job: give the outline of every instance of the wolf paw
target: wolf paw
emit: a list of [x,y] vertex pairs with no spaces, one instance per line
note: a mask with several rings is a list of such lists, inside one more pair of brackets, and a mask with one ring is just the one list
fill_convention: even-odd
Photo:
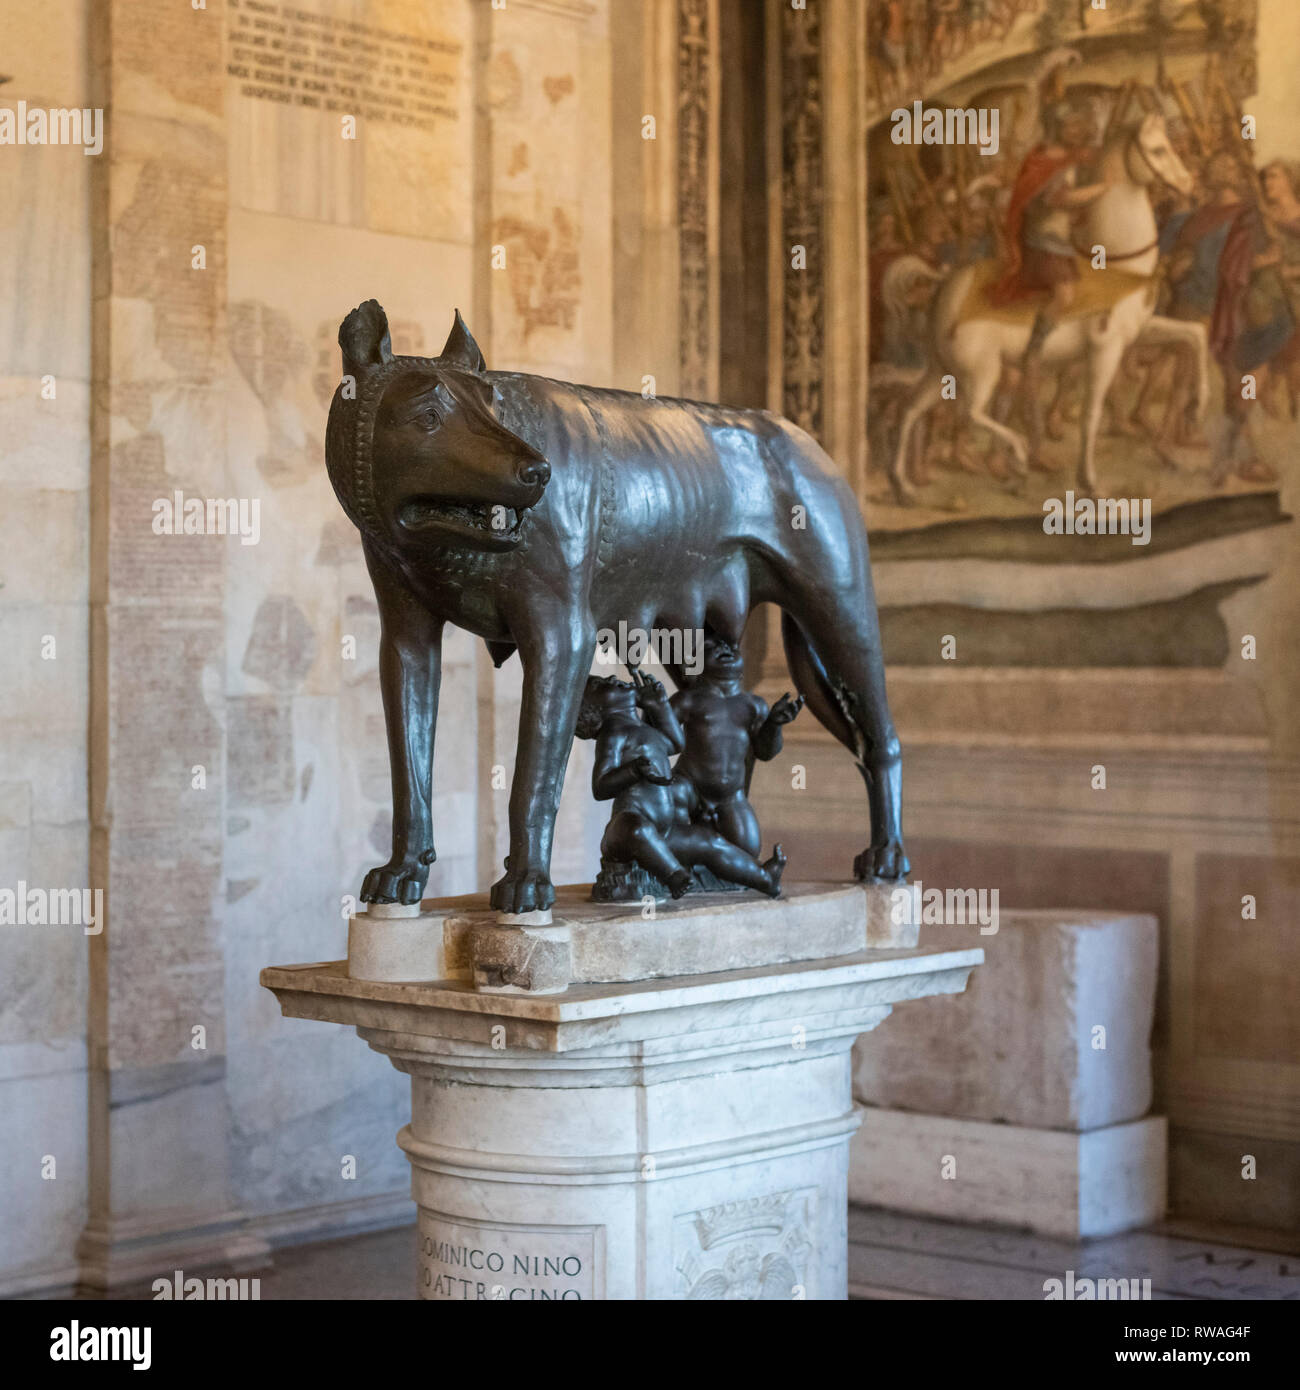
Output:
[[428,851],[422,856],[391,860],[387,864],[371,869],[364,878],[360,896],[363,902],[414,904],[420,903],[428,878],[429,866],[434,860],[433,851]]
[[507,872],[491,889],[490,902],[493,909],[499,912],[516,915],[549,909],[554,904],[555,892],[548,874],[541,870],[511,870],[507,859]]
[[854,860],[854,875],[859,882],[896,882],[905,881],[910,870],[910,865],[900,840],[891,840],[882,845],[872,845],[865,850]]

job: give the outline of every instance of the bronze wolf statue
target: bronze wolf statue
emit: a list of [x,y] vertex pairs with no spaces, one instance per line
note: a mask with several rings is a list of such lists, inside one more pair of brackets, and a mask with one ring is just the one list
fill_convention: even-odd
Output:
[[340,503],[360,531],[382,621],[380,671],[393,783],[393,851],[389,862],[367,873],[360,896],[367,902],[418,902],[435,856],[431,821],[432,763],[443,625],[449,622],[483,638],[498,665],[517,649],[525,671],[517,757],[509,804],[510,848],[506,873],[491,889],[495,909],[515,914],[548,908],[555,898],[549,875],[554,822],[583,693],[602,629],[704,631],[738,644],[751,608],[766,600],[779,606],[791,676],[816,717],[852,752],[867,784],[872,838],[853,866],[859,880],[901,880],[908,872],[900,825],[900,749],[888,709],[866,534],[855,499],[818,445],[796,426],[769,413],[580,386],[519,373],[489,371],[460,314],[439,358],[393,356],[385,311],[371,300],[348,315],[339,333],[345,374],[330,406],[327,467]]

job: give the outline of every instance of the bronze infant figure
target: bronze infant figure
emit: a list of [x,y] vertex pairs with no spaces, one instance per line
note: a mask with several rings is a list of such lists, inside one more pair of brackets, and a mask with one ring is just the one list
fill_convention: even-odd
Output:
[[545,909],[555,900],[549,873],[555,815],[598,632],[625,621],[642,629],[702,630],[738,647],[750,609],[765,601],[778,605],[791,677],[813,713],[852,753],[867,784],[871,834],[853,869],[859,880],[901,880],[909,870],[901,838],[901,752],[888,709],[866,533],[855,499],[817,443],[793,424],[769,413],[581,386],[521,373],[490,371],[459,313],[442,354],[430,359],[394,356],[384,310],[372,299],[347,316],[339,333],[345,375],[330,406],[326,451],[329,475],[341,504],[360,532],[382,619],[380,666],[393,784],[393,849],[389,862],[367,873],[360,896],[370,902],[418,902],[435,856],[430,808],[442,630],[447,621],[483,638],[498,665],[517,650],[524,666],[523,704],[509,812],[510,849],[506,873],[492,888],[492,906],[510,914]]
[[[758,825],[749,809],[754,850],[747,849],[719,829],[718,805],[705,803],[695,783],[669,760],[691,750],[674,708],[680,694],[670,703],[660,682],[632,667],[632,682],[589,676],[577,724],[577,737],[596,740],[591,790],[598,801],[613,801],[612,814],[601,843],[601,869],[591,893],[595,901],[633,901],[649,893],[680,898],[697,885],[696,871],[704,869],[720,887],[750,888],[777,898],[786,858],[779,844],[765,863],[758,860]],[[744,759],[741,755],[739,798],[749,808],[743,794]],[[632,877],[637,868],[647,877],[640,884]],[[716,774],[717,759],[705,759]],[[737,798],[729,795],[724,804],[733,806]]]
[[805,698],[783,695],[769,711],[765,701],[744,687],[744,659],[729,643],[713,636],[704,640],[703,670],[673,695],[670,707],[682,724],[684,745],[675,769],[676,775],[690,781],[700,803],[699,810],[727,839],[753,857],[759,855],[760,827],[748,795],[755,760],[770,761],[783,750],[783,727],[797,718]]

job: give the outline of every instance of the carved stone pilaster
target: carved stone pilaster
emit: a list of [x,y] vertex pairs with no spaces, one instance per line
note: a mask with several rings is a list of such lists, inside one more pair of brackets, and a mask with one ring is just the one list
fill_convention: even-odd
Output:
[[678,46],[677,50],[678,104],[677,154],[680,279],[679,341],[682,395],[710,400],[717,395],[717,330],[716,237],[718,182],[717,159],[718,100],[716,0],[678,0]]
[[780,209],[781,231],[775,251],[783,266],[782,309],[781,401],[783,413],[815,437],[821,437],[824,415],[825,337],[825,227],[823,23],[821,0],[810,0],[806,9],[779,6],[780,119],[779,130],[782,183]]

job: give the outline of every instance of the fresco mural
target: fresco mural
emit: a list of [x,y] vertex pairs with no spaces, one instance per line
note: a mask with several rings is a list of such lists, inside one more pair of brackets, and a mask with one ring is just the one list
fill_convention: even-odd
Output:
[[[1226,644],[1216,605],[1230,593],[1269,574],[1285,522],[1278,491],[1300,435],[1300,135],[1257,129],[1250,102],[1256,86],[1254,0],[1136,0],[1095,10],[1089,0],[882,0],[869,8],[874,59],[869,80],[870,467],[865,500],[878,559],[888,563],[886,604],[907,622],[885,620],[892,660],[932,662],[934,606],[981,607],[991,664],[1074,664],[1005,615],[1041,607],[1113,611],[1094,639],[1078,624],[1078,664],[1218,664]],[[1151,522],[1145,535],[1126,534],[1120,546],[1089,544],[1098,499],[1123,499]],[[1169,621],[1205,637],[1152,656],[1151,632]],[[1047,499],[1079,521],[1080,535],[1043,527]],[[1011,569],[964,564],[1001,558]],[[941,562],[908,572],[904,560]]]

